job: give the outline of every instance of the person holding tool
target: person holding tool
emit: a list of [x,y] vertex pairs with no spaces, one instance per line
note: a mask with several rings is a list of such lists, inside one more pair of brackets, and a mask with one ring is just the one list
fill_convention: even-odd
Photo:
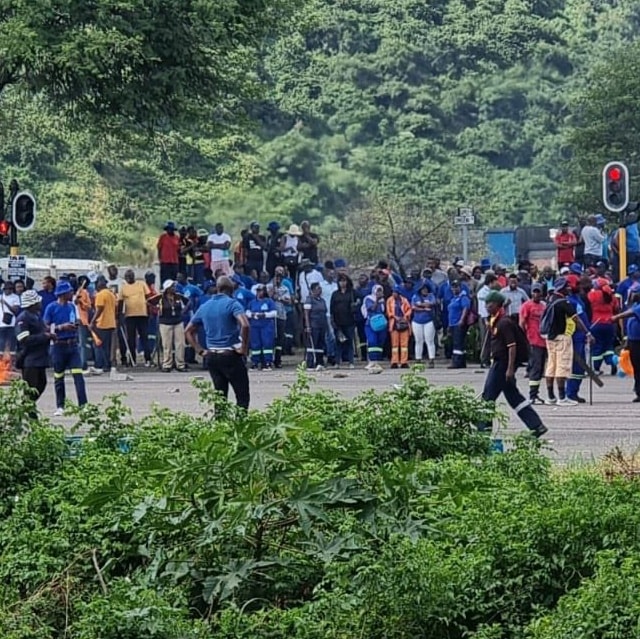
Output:
[[65,371],[70,369],[74,382],[78,404],[81,406],[87,403],[87,398],[84,378],[81,363],[78,339],[78,328],[79,322],[76,309],[71,301],[74,293],[73,288],[68,281],[60,281],[55,290],[57,301],[48,305],[44,317],[44,321],[48,332],[55,335],[51,351],[51,359],[54,371],[54,384],[56,399],[56,409],[53,415],[57,417],[64,415],[64,407],[66,399],[65,380]]

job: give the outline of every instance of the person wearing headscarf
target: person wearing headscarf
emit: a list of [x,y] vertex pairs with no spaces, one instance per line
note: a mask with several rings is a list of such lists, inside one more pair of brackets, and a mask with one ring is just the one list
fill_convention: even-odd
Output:
[[367,340],[367,345],[368,363],[366,367],[367,371],[378,367],[383,357],[383,351],[387,336],[388,323],[386,317],[386,310],[383,285],[375,284],[372,288],[371,294],[367,295],[364,299],[361,309],[362,314],[365,319],[365,332]]
[[[506,400],[534,437],[538,438],[545,434],[548,430],[531,404],[518,389],[515,376],[517,364],[517,342],[516,331],[519,330],[515,321],[508,316],[504,308],[506,297],[497,291],[491,291],[484,300],[489,314],[489,329],[491,358],[492,362],[486,378],[482,396],[483,401],[495,402],[502,393]],[[483,422],[478,425],[479,430],[486,431],[491,429],[491,422]]]
[[401,287],[397,285],[393,289],[392,296],[386,301],[386,314],[388,319],[388,323],[391,343],[391,368],[408,368],[409,350],[409,340],[411,333],[410,329],[411,323],[411,305],[401,293]]

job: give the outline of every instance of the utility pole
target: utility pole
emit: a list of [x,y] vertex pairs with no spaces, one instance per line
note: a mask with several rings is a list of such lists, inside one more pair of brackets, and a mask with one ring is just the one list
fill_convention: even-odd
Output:
[[465,207],[458,208],[458,213],[454,218],[454,224],[462,227],[463,261],[468,264],[469,256],[469,225],[474,225],[475,221],[473,208]]

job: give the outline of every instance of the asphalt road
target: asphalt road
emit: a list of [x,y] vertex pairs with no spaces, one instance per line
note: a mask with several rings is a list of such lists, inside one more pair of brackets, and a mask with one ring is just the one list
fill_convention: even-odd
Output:
[[[640,404],[632,404],[632,380],[605,375],[603,388],[593,387],[593,405],[584,404],[573,407],[536,406],[549,430],[549,456],[561,463],[570,463],[597,459],[616,446],[631,452],[640,445]],[[190,382],[197,376],[208,379],[204,371],[194,370],[188,373],[160,373],[153,369],[138,368],[128,372],[133,379],[128,381],[111,381],[108,376],[86,378],[89,400],[95,403],[112,394],[126,393],[124,401],[131,409],[134,417],[141,417],[149,413],[153,405],[190,413],[199,411],[197,392]],[[384,390],[400,382],[401,374],[407,371],[385,369],[380,375],[371,375],[360,366],[352,371],[340,371],[348,376],[335,379],[333,370],[313,374],[312,387],[330,389],[350,398],[369,388]],[[296,377],[295,364],[292,360],[283,369],[269,372],[250,372],[253,409],[263,407],[274,398],[283,396]],[[484,371],[473,367],[463,370],[447,371],[445,362],[438,362],[438,368],[422,373],[435,385],[469,386],[479,393],[484,383]],[[504,401],[499,401],[509,418],[508,428],[499,436],[505,438],[524,431],[523,426]],[[45,414],[52,415],[55,408],[52,378],[39,405]],[[75,395],[71,378],[66,379],[68,397],[74,401]],[[527,394],[527,382],[520,371],[518,375],[520,389]],[[583,382],[581,394],[588,399],[588,382]],[[70,423],[69,418],[55,418],[54,422]]]

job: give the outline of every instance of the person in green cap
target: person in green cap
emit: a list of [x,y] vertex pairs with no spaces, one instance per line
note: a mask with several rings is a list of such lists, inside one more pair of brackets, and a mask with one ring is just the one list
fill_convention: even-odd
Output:
[[[500,394],[504,394],[506,400],[533,435],[538,438],[545,434],[548,430],[533,407],[531,401],[525,398],[517,387],[515,375],[517,363],[516,351],[518,327],[512,319],[506,315],[504,307],[506,299],[502,294],[496,291],[491,291],[485,298],[486,308],[489,314],[488,330],[490,338],[491,365],[486,378],[482,396],[482,400],[495,402]],[[492,425],[486,422],[478,425],[479,430],[490,430]]]

